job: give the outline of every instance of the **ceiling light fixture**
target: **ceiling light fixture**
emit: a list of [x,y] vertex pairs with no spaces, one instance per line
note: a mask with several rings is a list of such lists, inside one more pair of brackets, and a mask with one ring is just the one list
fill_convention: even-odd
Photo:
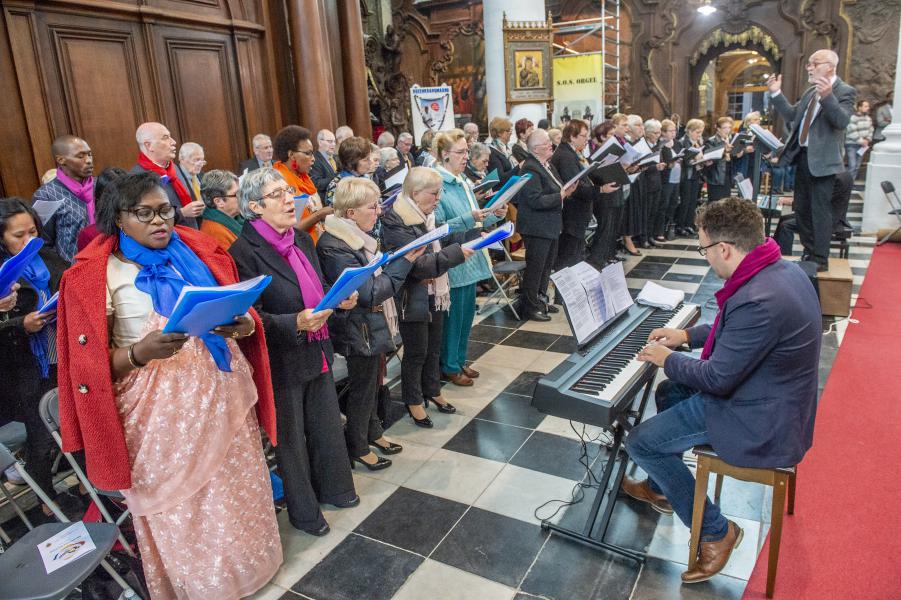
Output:
[[703,15],[707,16],[717,11],[716,7],[711,4],[709,0],[705,0],[696,10]]

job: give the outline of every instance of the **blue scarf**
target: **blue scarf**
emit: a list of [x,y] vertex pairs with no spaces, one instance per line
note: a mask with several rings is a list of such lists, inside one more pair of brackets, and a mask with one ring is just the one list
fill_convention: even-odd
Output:
[[[167,317],[171,315],[182,288],[187,284],[198,286],[219,286],[209,269],[189,247],[182,241],[174,230],[167,248],[157,250],[145,247],[120,231],[119,238],[119,249],[126,258],[142,266],[135,281],[136,288],[151,296],[154,309],[158,314]],[[231,353],[224,339],[212,333],[207,333],[200,337],[220,371],[230,372]]]
[[[52,295],[49,288],[50,273],[42,259],[36,255],[23,273],[23,277],[38,293],[39,297],[38,308],[48,301]],[[38,332],[29,334],[29,342],[31,351],[39,365],[42,379],[49,379],[49,336],[47,328],[54,325],[47,325]]]

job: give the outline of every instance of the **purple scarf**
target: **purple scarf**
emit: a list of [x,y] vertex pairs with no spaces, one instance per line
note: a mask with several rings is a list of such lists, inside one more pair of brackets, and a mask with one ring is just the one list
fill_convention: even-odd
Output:
[[80,183],[65,174],[62,169],[57,169],[56,177],[72,194],[85,203],[87,211],[89,224],[95,224],[95,219],[94,212],[95,208],[93,191],[94,185],[94,177],[87,177]]
[[717,327],[726,301],[733,295],[748,281],[764,268],[780,260],[781,254],[778,244],[772,238],[768,238],[765,243],[757,247],[745,256],[732,275],[725,283],[722,289],[715,293],[719,311],[716,316],[708,336],[704,344],[701,356],[702,361],[708,359],[712,354]]
[[[322,284],[314,268],[301,250],[294,243],[295,238],[293,228],[288,230],[282,235],[260,218],[250,221],[251,226],[271,245],[279,255],[287,261],[297,278],[305,307],[312,309],[321,301],[324,295]],[[326,324],[315,332],[306,331],[309,341],[328,339],[328,329]]]

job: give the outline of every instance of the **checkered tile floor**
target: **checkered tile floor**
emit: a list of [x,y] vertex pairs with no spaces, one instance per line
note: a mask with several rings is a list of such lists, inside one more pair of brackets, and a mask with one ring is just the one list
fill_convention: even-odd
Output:
[[[320,539],[296,531],[279,515],[286,562],[274,580],[256,599],[374,600],[379,599],[580,599],[740,598],[767,531],[769,498],[765,487],[726,479],[721,503],[724,513],[744,527],[746,539],[722,574],[698,586],[681,586],[680,576],[687,560],[688,531],[678,520],[622,498],[618,500],[607,540],[648,553],[644,565],[587,548],[541,530],[539,518],[549,517],[566,500],[587,473],[579,458],[585,454],[597,474],[605,457],[602,431],[538,413],[529,405],[533,383],[575,349],[563,314],[546,323],[519,322],[506,310],[493,306],[477,317],[468,354],[481,375],[473,388],[444,387],[445,397],[459,409],[453,416],[430,411],[435,429],[416,428],[395,402],[397,419],[387,434],[405,447],[390,469],[374,473],[359,469],[353,473],[362,505],[348,510],[325,509],[332,532]],[[625,265],[630,289],[636,292],[647,279],[687,291],[687,300],[704,305],[702,320],[712,320],[716,306],[712,299],[720,283],[695,251],[695,240],[678,240],[659,249],[644,250],[642,257],[630,257]],[[824,343],[821,364],[821,388],[825,383],[846,322],[824,319]],[[872,252],[873,239],[854,238],[850,255],[856,294]],[[553,520],[581,527],[589,507],[587,501],[560,510]],[[859,197],[851,204],[852,225],[859,224],[861,205]]]

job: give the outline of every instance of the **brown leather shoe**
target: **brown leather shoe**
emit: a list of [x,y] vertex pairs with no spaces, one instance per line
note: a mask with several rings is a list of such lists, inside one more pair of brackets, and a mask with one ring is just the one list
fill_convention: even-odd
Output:
[[734,549],[738,547],[743,538],[743,530],[735,523],[729,520],[727,532],[723,539],[713,542],[700,542],[699,556],[694,569],[683,572],[681,576],[683,583],[696,583],[709,580],[721,571],[727,563]]
[[647,479],[640,482],[627,476],[622,481],[621,488],[626,494],[634,499],[650,504],[652,508],[662,514],[673,515],[673,510],[669,502],[664,495],[655,493],[650,487]]
[[463,374],[472,379],[476,379],[480,376],[480,372],[465,365],[462,369]]
[[473,380],[468,376],[462,372],[461,373],[449,374],[444,374],[444,378],[455,385],[464,387],[468,387],[473,385]]

